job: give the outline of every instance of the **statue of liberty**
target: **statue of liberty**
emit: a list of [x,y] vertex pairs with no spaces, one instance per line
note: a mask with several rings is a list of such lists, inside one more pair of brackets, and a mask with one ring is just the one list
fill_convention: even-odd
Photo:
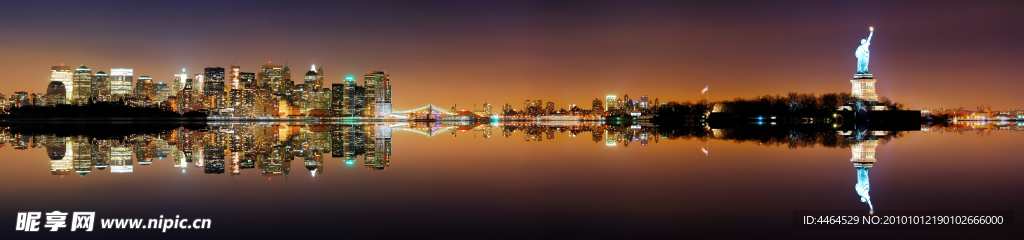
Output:
[[868,174],[869,166],[856,166],[857,171],[858,181],[856,185],[855,184],[855,189],[860,197],[861,202],[866,202],[869,206],[869,213],[873,215],[873,206],[870,200],[869,192],[870,188],[869,179]]
[[871,37],[873,36],[873,27],[868,28],[870,31],[869,36],[865,39],[861,39],[861,44],[856,50],[855,55],[858,59],[857,74],[869,74],[868,69],[869,60],[870,56],[869,46],[871,41]]

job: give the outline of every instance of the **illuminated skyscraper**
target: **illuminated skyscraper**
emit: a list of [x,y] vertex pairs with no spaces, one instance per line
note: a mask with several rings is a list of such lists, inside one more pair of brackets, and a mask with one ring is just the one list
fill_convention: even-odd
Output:
[[93,74],[91,70],[83,65],[79,68],[77,68],[73,76],[73,83],[71,89],[75,92],[67,96],[71,96],[74,98],[70,101],[76,105],[84,105],[88,104],[93,96],[91,87],[93,79]]
[[202,73],[198,73],[196,74],[195,74],[193,80],[194,78],[193,85],[194,83],[193,90],[199,99],[197,99],[198,102],[202,98],[204,87],[204,77]]
[[601,100],[597,98],[596,97],[593,101],[592,108],[592,114],[600,115],[604,113],[604,108],[603,104]]
[[290,90],[294,85],[294,83],[291,78],[290,69],[286,61],[281,73],[282,85],[283,89],[284,87],[284,91]]
[[133,93],[132,89],[133,75],[133,69],[121,68],[115,68],[111,70],[109,83],[112,99],[120,99],[129,96]]
[[51,81],[47,88],[47,94],[45,95],[46,101],[45,101],[47,106],[63,105],[67,103],[66,98],[66,88],[61,81]]
[[73,90],[72,85],[73,87],[72,73],[69,66],[65,66],[62,64],[59,66],[52,66],[51,71],[51,76],[50,81],[57,81],[61,82],[66,89],[65,96],[73,96]]
[[284,91],[283,86],[284,86],[282,77],[283,73],[283,67],[280,65],[264,64],[262,68],[257,77],[258,85],[269,89],[275,94],[283,94],[285,90]]
[[610,95],[606,97],[605,104],[605,112],[613,113],[614,111],[618,109],[617,102],[617,97],[613,95]]
[[321,88],[323,87],[324,79],[324,72],[322,67],[318,67],[316,73],[317,71],[317,78],[316,82],[317,84],[317,88]]
[[[295,89],[299,91],[293,91],[293,95],[298,97],[293,97],[292,100],[299,104],[303,113],[312,114],[308,111],[315,110],[329,110],[331,106],[330,95],[330,90],[326,90],[322,88],[322,73],[318,72],[315,64],[304,76],[304,83],[300,85],[302,86],[301,89]],[[324,114],[326,113],[317,111],[316,114]],[[322,71],[322,67],[318,70]]]
[[92,89],[93,93],[92,94],[96,97],[97,101],[105,102],[110,101],[110,94],[111,94],[109,82],[109,77],[104,71],[99,71],[93,76]]
[[388,117],[391,113],[391,87],[389,75],[382,71],[373,71],[364,75],[364,86],[366,89],[366,99],[367,106],[365,111],[365,116],[380,117]]
[[167,99],[168,97],[173,96],[171,92],[170,88],[166,83],[160,82],[158,82],[153,85],[154,86],[153,90],[154,100],[155,103],[159,103]]
[[226,108],[226,92],[224,91],[225,83],[225,69],[220,67],[210,67],[204,69],[203,81],[203,97],[204,107],[211,110],[223,108]]
[[651,106],[651,104],[647,95],[642,95],[640,99],[639,106],[640,104],[639,109],[644,111],[648,110]]
[[134,92],[134,96],[139,99],[142,100],[150,99],[151,100],[155,98],[154,93],[154,84],[151,77],[143,75],[139,78],[135,87]]
[[[363,113],[362,109],[356,109],[362,107],[365,100],[363,93],[362,87],[358,87],[353,77],[349,76],[345,80],[343,84],[335,84],[333,91],[336,93],[332,95],[332,102],[337,102],[340,110],[337,114],[341,116],[349,117],[361,115]],[[339,93],[336,85],[342,85]]]
[[331,85],[331,94],[332,96],[330,112],[332,116],[343,116],[344,112],[345,102],[348,98],[344,95],[345,91],[345,83],[336,83]]
[[308,90],[313,91],[317,91],[323,87],[323,71],[322,67],[318,68],[313,64],[310,71],[308,71],[304,77],[304,83]]
[[628,112],[633,110],[633,106],[632,99],[628,97],[628,94],[625,94],[623,98],[619,100],[622,102],[619,105],[618,103],[618,107],[621,111]]
[[185,79],[187,79],[187,75],[184,67],[181,74],[175,74],[173,80],[173,81],[170,85],[171,91],[171,95],[175,95],[183,89],[185,84]]
[[196,110],[194,106],[195,101],[193,87],[195,84],[192,83],[192,79],[186,79],[183,89],[176,95],[177,99],[178,109],[179,113],[182,113],[190,111]]
[[224,92],[228,92],[234,89],[240,89],[240,66],[232,66],[234,65],[230,66],[230,70],[228,73],[227,81]]
[[306,91],[315,91],[319,90],[322,86],[322,82],[318,82],[318,72],[317,74],[315,65],[313,65],[310,71],[307,72],[304,77],[304,82],[306,89],[307,87]]

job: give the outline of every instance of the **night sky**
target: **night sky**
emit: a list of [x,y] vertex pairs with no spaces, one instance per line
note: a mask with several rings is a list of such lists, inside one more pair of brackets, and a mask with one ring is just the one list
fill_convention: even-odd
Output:
[[870,70],[876,76],[878,93],[913,108],[991,105],[995,109],[1022,107],[1024,80],[1024,1],[802,1],[611,2],[589,1],[412,1],[408,2],[188,1],[7,1],[0,10],[0,93],[9,96],[15,91],[45,92],[51,65],[86,66],[96,71],[133,67],[136,76],[149,75],[156,81],[168,82],[185,67],[190,76],[212,66],[229,67],[235,58],[242,71],[255,72],[268,61],[278,64],[288,61],[295,81],[314,63],[325,69],[325,86],[378,68],[391,74],[395,109],[403,110],[431,104],[467,108],[487,102],[498,108],[506,102],[519,109],[526,98],[554,101],[559,108],[575,103],[589,109],[590,101],[598,97],[627,94],[636,99],[645,94],[662,100],[694,101],[702,88],[709,84],[711,101],[766,94],[848,92],[856,61],[853,53],[872,25],[877,32],[872,40]]

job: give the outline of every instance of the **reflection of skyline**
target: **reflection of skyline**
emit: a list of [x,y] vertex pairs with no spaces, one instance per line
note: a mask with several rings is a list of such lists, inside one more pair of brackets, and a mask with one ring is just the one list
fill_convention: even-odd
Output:
[[523,123],[470,125],[454,125],[438,123],[362,124],[217,123],[198,130],[182,128],[151,134],[136,134],[108,139],[98,139],[83,135],[59,136],[52,134],[20,134],[5,130],[0,133],[0,139],[18,149],[45,148],[51,163],[51,174],[62,176],[71,175],[72,171],[82,176],[95,171],[103,171],[109,169],[111,173],[132,173],[139,167],[148,167],[158,160],[170,160],[172,166],[186,173],[190,168],[208,174],[220,174],[241,175],[247,169],[256,169],[265,177],[286,177],[292,173],[293,161],[301,161],[302,166],[313,176],[324,174],[325,155],[341,160],[346,165],[354,165],[362,157],[363,166],[374,172],[389,168],[392,155],[392,131],[399,130],[419,133],[427,136],[468,134],[481,135],[486,139],[492,136],[492,132],[497,131],[507,138],[518,132],[522,134],[524,141],[551,141],[561,134],[573,137],[590,132],[589,136],[594,142],[627,147],[637,142],[642,146],[658,142],[660,138],[667,138],[654,125],[611,126],[598,123],[573,123],[540,125]]
[[[136,134],[108,139],[98,139],[80,135],[68,137],[49,134],[26,134],[14,133],[8,128],[0,129],[0,148],[9,145],[16,149],[43,148],[50,159],[51,174],[63,176],[75,173],[83,176],[92,172],[109,169],[111,173],[132,173],[139,167],[147,167],[155,161],[170,159],[173,166],[185,172],[192,168],[210,174],[240,175],[248,169],[257,169],[262,176],[271,177],[279,176],[286,177],[291,174],[293,161],[299,160],[304,168],[314,176],[324,174],[325,156],[342,161],[346,165],[354,165],[362,157],[363,166],[374,172],[389,168],[392,152],[392,132],[398,130],[419,133],[427,136],[468,134],[479,135],[486,139],[496,132],[507,138],[521,133],[523,141],[532,142],[552,141],[560,135],[572,138],[585,135],[597,144],[628,147],[632,144],[649,145],[664,140],[682,139],[704,141],[714,139],[754,143],[767,146],[850,148],[854,157],[850,159],[863,177],[865,201],[870,205],[870,199],[867,195],[867,170],[875,163],[874,150],[877,146],[900,136],[900,132],[890,131],[840,130],[802,130],[778,128],[740,129],[708,129],[704,127],[661,127],[649,124],[635,125],[607,125],[595,122],[463,124],[425,123],[412,122],[396,124],[246,123],[215,123],[201,129],[180,128],[153,134]],[[951,132],[971,130],[987,131],[1002,130],[1019,131],[1016,125],[1002,126],[948,125],[921,128],[930,132]]]
[[0,133],[0,139],[5,144],[10,143],[17,150],[32,148],[45,148],[51,167],[51,174],[62,176],[71,175],[73,171],[83,176],[93,171],[101,171],[109,168],[111,173],[131,173],[138,167],[150,166],[154,160],[170,159],[175,167],[185,172],[191,167],[208,174],[228,173],[232,175],[241,175],[244,169],[258,169],[266,177],[282,176],[287,177],[291,171],[292,162],[300,158],[304,167],[314,175],[323,174],[324,154],[330,154],[334,157],[341,158],[350,166],[362,155],[364,166],[374,171],[383,170],[390,166],[392,126],[381,124],[359,124],[337,125],[315,124],[246,124],[230,123],[210,125],[206,128],[197,130],[181,128],[154,134],[135,134],[112,139],[95,139],[82,135],[68,137],[51,134],[14,134],[4,127]]

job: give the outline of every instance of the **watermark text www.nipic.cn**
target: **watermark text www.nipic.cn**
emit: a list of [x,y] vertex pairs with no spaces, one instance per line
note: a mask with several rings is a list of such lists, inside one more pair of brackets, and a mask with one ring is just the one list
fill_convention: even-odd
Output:
[[[67,228],[74,232],[79,230],[87,232],[93,231],[95,223],[95,212],[75,212],[71,213],[67,212],[54,211],[52,212],[17,212],[16,231],[35,232],[48,229],[51,232],[55,232],[62,228]],[[100,229],[161,229],[163,233],[170,229],[209,229],[212,223],[210,219],[194,219],[180,218],[179,214],[172,218],[165,218],[162,214],[157,218],[143,219],[127,218],[106,218],[100,219]],[[70,225],[67,223],[70,215]]]

